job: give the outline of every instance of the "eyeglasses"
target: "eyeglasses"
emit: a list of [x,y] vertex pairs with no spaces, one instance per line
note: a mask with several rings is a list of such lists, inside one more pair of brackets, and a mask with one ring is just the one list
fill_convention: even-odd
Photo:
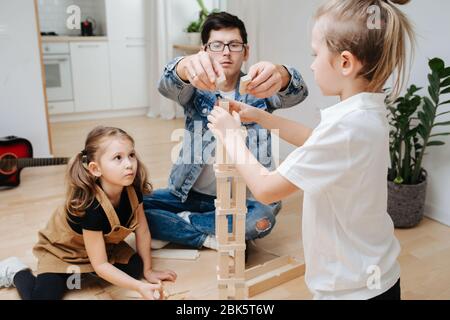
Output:
[[214,42],[209,43],[205,46],[207,47],[213,52],[223,52],[226,46],[229,50],[231,52],[241,52],[243,51],[245,47],[245,43],[235,42],[231,42],[226,44],[222,42],[218,41],[214,41]]

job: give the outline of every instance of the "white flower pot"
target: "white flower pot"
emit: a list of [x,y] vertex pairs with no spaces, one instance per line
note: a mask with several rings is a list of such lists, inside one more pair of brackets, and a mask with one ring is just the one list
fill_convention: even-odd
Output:
[[187,34],[188,40],[190,45],[201,45],[201,33],[199,32],[190,32],[188,33]]

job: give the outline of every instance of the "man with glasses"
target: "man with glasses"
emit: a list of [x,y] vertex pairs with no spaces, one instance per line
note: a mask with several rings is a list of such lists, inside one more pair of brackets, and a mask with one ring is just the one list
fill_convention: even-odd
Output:
[[[153,239],[158,239],[163,241],[152,241],[154,248],[161,247],[170,242],[199,248],[203,246],[217,250],[215,238],[215,215],[216,181],[213,168],[215,141],[207,127],[207,117],[217,102],[217,97],[237,100],[271,112],[280,108],[287,108],[297,105],[305,99],[308,93],[307,88],[298,71],[293,68],[266,62],[259,62],[249,68],[249,74],[252,80],[247,87],[247,94],[241,95],[239,89],[240,78],[245,75],[241,72],[242,64],[248,60],[250,48],[247,41],[247,34],[244,24],[238,17],[224,12],[210,14],[203,26],[201,37],[203,44],[202,51],[190,56],[177,58],[166,66],[159,84],[159,90],[162,95],[179,103],[184,109],[186,119],[185,132],[182,149],[170,175],[168,188],[154,191],[151,195],[144,197],[144,207]],[[255,200],[247,190],[246,240],[261,238],[269,234],[275,224],[275,217],[281,207],[281,203],[265,205]],[[254,123],[245,123],[248,133],[248,145],[257,159],[270,170],[274,168],[271,152],[271,137],[269,132]],[[216,88],[216,80],[224,76],[226,81]]]

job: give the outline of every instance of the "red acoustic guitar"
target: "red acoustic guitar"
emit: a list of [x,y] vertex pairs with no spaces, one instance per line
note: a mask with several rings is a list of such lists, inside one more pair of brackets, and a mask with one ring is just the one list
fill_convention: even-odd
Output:
[[70,158],[33,158],[33,151],[31,143],[28,140],[14,136],[7,136],[9,137],[0,138],[0,187],[17,187],[20,183],[20,173],[23,168],[27,167],[46,166],[67,164],[69,159]]

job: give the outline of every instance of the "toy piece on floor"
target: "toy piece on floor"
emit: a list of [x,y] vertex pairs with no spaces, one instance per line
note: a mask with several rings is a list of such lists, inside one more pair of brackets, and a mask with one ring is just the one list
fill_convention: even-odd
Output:
[[200,255],[199,251],[198,250],[190,249],[161,249],[157,250],[152,250],[152,258],[166,259],[185,260],[197,260]]

